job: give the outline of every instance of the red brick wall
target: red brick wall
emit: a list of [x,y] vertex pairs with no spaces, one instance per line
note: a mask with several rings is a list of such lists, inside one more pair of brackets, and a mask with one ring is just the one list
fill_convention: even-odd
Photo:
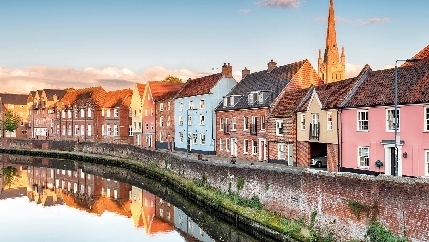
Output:
[[[174,111],[174,99],[167,99],[169,100],[156,101],[155,104],[156,111],[155,114],[155,129],[156,133],[155,138],[156,142],[160,142],[160,133],[164,134],[163,135],[163,142],[168,142],[169,138],[168,139],[168,135],[170,135],[170,140],[172,145],[173,143],[175,134]],[[160,121],[160,117],[163,117],[163,126],[161,126]],[[163,111],[160,111],[160,104],[163,103]],[[170,125],[168,126],[167,127],[168,117],[170,117]],[[170,110],[168,110],[168,102],[170,102]],[[174,145],[171,146],[174,147]]]
[[[216,112],[216,154],[220,156],[224,156],[228,157],[231,155],[231,151],[226,151],[225,144],[225,140],[228,138],[237,138],[237,158],[259,161],[259,154],[253,155],[252,152],[252,140],[258,141],[258,138],[267,138],[268,136],[267,116],[268,112],[268,108],[262,108],[260,109],[255,109],[237,110],[226,112]],[[223,118],[225,124],[225,118],[227,118],[230,125],[230,133],[225,135],[223,127],[221,131],[219,128],[220,124],[220,118]],[[258,128],[257,135],[251,135],[251,128],[252,116],[258,117]],[[266,124],[266,131],[260,131],[261,124],[260,119],[261,116],[265,116]],[[249,150],[248,154],[244,154],[244,140],[247,139],[249,143]],[[232,118],[237,118],[237,126],[236,131],[232,131]],[[244,117],[248,117],[248,130],[243,131],[244,123]],[[219,141],[221,138],[223,141],[223,150],[219,150]],[[260,151],[258,148],[258,152]]]
[[337,172],[339,167],[338,166],[338,144],[334,144],[328,143],[327,146],[327,169],[328,171]]
[[297,146],[297,166],[300,167],[310,167],[311,151],[310,143],[305,141],[298,141]]
[[[296,116],[294,115],[288,118],[282,117],[283,118],[271,117],[268,120],[268,129],[269,151],[269,159],[278,160],[278,143],[285,143],[285,162],[287,163],[288,158],[289,154],[288,153],[288,149],[287,145],[292,143],[293,147],[293,154],[292,154],[294,162],[296,162]],[[278,136],[276,133],[276,123],[277,119],[283,121],[283,136]]]

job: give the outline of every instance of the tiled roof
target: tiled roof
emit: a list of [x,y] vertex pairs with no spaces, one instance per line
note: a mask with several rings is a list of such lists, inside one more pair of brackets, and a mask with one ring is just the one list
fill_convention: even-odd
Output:
[[106,93],[106,92],[102,87],[98,86],[99,87],[93,87],[81,89],[72,89],[66,90],[66,93],[60,101],[60,105],[65,106],[72,105],[85,102],[92,100],[96,106],[101,107],[103,106]]
[[185,84],[180,92],[178,93],[177,98],[180,98],[193,96],[206,94],[210,93],[211,89],[215,86],[222,77],[221,73],[211,75],[202,77],[194,79],[189,79]]
[[169,94],[172,97],[183,87],[184,83],[161,82],[159,81],[151,81],[149,82],[149,86],[152,96],[152,97],[155,101],[163,99],[165,99],[164,95],[165,97],[166,95],[168,99]]
[[142,96],[143,96],[145,89],[146,84],[136,83],[136,86],[139,92],[139,95]]
[[284,95],[283,96],[280,100],[276,107],[273,110],[271,114],[273,116],[287,116],[292,115],[302,101],[304,97],[308,94],[310,90],[313,90],[310,88],[307,88],[303,89],[294,89],[285,91]]
[[59,101],[65,94],[66,92],[66,90],[54,89],[44,89],[45,92],[48,100],[51,101],[53,101],[53,96],[56,95],[57,95]]
[[0,93],[0,97],[3,104],[7,104],[22,105],[27,105],[28,94],[14,94],[4,93]]
[[[241,96],[240,99],[236,105],[232,107],[223,107],[222,103],[218,105],[217,111],[224,110],[231,110],[247,108],[268,107],[286,86],[289,82],[300,69],[308,60],[305,60],[297,62],[277,67],[270,71],[265,70],[249,74],[244,77],[231,91],[227,96],[237,95]],[[247,96],[250,92],[259,91],[271,91],[267,99],[262,103],[257,103],[249,105],[248,102]]]
[[417,62],[406,62],[403,64],[401,65],[404,66],[419,65],[424,63],[429,64],[429,45],[428,45],[420,51],[415,56],[414,54],[413,58],[423,59],[425,59]]
[[121,89],[123,90],[119,90],[111,91],[107,92],[105,96],[105,101],[103,107],[108,108],[118,107],[123,105],[124,106],[129,107],[130,105],[131,98],[132,94],[132,90],[130,89]]
[[323,85],[316,87],[315,89],[320,100],[322,105],[322,109],[330,109],[339,107],[355,85],[359,79],[356,77],[351,78]]
[[[352,96],[344,105],[344,107],[377,106],[376,105],[394,105],[394,76],[395,68],[376,71],[370,71],[365,79]],[[415,65],[400,67],[398,69],[398,104],[416,103],[429,102],[429,64],[421,64],[419,65]]]

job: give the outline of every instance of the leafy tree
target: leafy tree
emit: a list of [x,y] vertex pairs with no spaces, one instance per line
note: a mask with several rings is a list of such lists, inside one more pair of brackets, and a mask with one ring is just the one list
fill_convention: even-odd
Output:
[[178,83],[182,83],[183,82],[181,78],[180,80],[180,78],[169,75],[170,76],[168,76],[163,80],[161,81],[164,82]]
[[1,171],[0,175],[0,179],[4,179],[4,183],[6,187],[7,185],[9,189],[10,189],[13,183],[16,179],[17,173],[18,175],[18,171],[15,167],[9,166],[2,168]]
[[18,127],[21,120],[20,116],[15,113],[11,111],[7,111],[4,115],[4,120],[0,120],[0,129],[11,132],[15,131]]

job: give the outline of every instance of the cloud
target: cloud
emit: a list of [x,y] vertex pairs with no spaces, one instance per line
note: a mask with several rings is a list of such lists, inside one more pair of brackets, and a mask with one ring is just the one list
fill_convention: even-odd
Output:
[[368,20],[358,20],[357,22],[362,25],[370,25],[374,24],[379,23],[389,22],[391,20],[388,18],[372,18]]
[[178,70],[170,70],[157,66],[144,70],[139,76],[127,68],[121,69],[114,67],[108,67],[100,69],[89,67],[82,70],[67,68],[52,68],[44,66],[31,66],[23,69],[9,69],[0,67],[0,84],[2,87],[2,92],[27,94],[31,91],[35,90],[53,88],[51,89],[76,88],[82,88],[96,86],[102,86],[106,91],[128,88],[133,88],[136,82],[145,83],[149,80],[159,81],[170,75],[178,77],[185,81],[189,78],[194,78],[202,76],[203,74],[184,69]]
[[255,2],[255,4],[267,7],[276,8],[297,8],[300,6],[301,2],[298,0],[260,0],[262,1]]
[[244,13],[249,13],[250,11],[250,9],[240,9],[239,12]]
[[361,66],[356,64],[346,63],[345,69],[346,73],[345,72],[346,78],[350,78],[355,77],[359,74],[362,69],[362,67]]

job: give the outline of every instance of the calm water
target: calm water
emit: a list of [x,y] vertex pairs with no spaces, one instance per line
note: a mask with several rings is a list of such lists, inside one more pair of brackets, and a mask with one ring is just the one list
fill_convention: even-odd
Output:
[[[53,159],[3,155],[0,167],[11,169],[15,168],[18,173],[12,182],[0,181],[1,190],[0,199],[0,231],[1,241],[117,241],[160,241],[164,242],[185,241],[254,241],[252,238],[213,217],[202,212],[188,201],[181,200],[180,196],[168,190],[158,183],[134,177],[132,181],[122,182],[117,179],[97,175],[102,168],[104,173],[108,169],[87,164]],[[161,197],[148,191],[152,188],[157,188],[167,197]]]

